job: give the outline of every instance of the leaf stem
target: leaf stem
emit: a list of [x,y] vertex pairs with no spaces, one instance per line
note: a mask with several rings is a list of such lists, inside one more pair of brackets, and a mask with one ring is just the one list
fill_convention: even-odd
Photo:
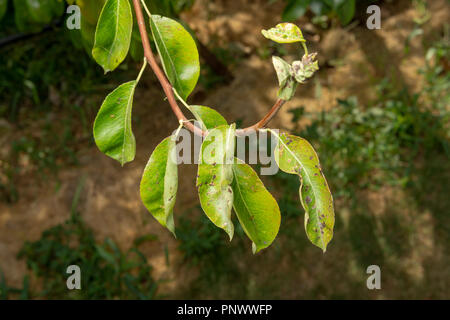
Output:
[[[141,0],[133,0],[133,4],[140,33],[145,57],[160,83],[166,95],[171,108],[179,121],[182,121],[185,128],[200,136],[207,136],[208,131],[197,127],[190,122],[187,119],[179,107],[175,98],[175,91],[156,61],[151,48],[143,14],[141,6],[141,1],[143,2],[144,8],[151,19],[150,12],[143,1]],[[252,131],[261,129],[266,126],[269,121],[273,118],[286,101],[279,98],[268,113],[258,122],[252,126],[242,129],[236,130],[236,135],[245,135]]]
[[143,4],[144,9],[148,15],[149,17],[150,18],[151,18],[151,14],[144,0],[141,0],[142,6]]
[[143,65],[140,71],[136,80],[136,84],[139,83],[140,80],[145,69],[147,65],[147,61],[144,57],[144,60]]
[[189,105],[187,103],[178,93],[174,87],[173,90],[175,95],[181,102],[189,111],[191,110]]
[[308,56],[308,50],[306,44],[303,42],[301,42],[302,46],[304,50],[304,56]]

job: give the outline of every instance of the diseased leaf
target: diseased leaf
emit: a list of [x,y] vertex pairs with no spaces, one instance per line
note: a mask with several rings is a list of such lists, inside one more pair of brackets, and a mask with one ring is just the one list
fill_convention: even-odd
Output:
[[234,197],[233,207],[235,211],[240,223],[248,237],[253,241],[252,247],[255,254],[263,249],[268,247],[275,239],[279,230],[281,218],[280,210],[276,201],[273,197],[267,190],[255,171],[251,167],[240,160],[236,159],[236,163],[233,167],[233,171],[234,177],[232,186]]
[[168,78],[172,85],[181,97],[186,100],[195,87],[199,78],[200,70],[199,56],[196,44],[189,32],[179,23],[175,20],[157,15],[151,15],[150,24],[155,43],[163,64],[164,70]]
[[301,61],[295,61],[292,66],[295,78],[298,83],[303,83],[307,80],[311,78],[319,68],[317,59],[316,61],[315,59],[318,53],[311,53],[313,54],[304,55]]
[[163,140],[154,150],[145,168],[140,187],[140,192],[141,198],[145,206],[148,210],[158,221],[162,225],[167,228],[175,235],[175,230],[173,214],[173,209],[175,204],[178,185],[178,176],[176,158],[176,145],[174,137],[171,136]]
[[134,160],[136,148],[135,138],[132,132],[131,124],[132,102],[137,81],[130,81],[120,86],[107,96],[102,105],[98,113],[94,123],[94,135],[95,141],[98,147],[103,153],[118,161],[123,165],[128,162]]
[[220,126],[214,129],[210,130],[201,147],[201,157],[198,169],[197,184],[201,206],[203,210],[211,221],[217,226],[226,231],[231,241],[234,233],[234,226],[231,220],[231,211],[233,204],[233,191],[231,186],[233,179],[233,170],[235,139],[235,124],[228,126]]
[[189,109],[195,117],[202,125],[202,129],[205,130],[213,129],[213,128],[224,125],[227,125],[227,121],[217,111],[213,109],[208,107],[195,105],[191,105]]
[[281,170],[287,173],[299,175],[301,183],[300,190],[300,198],[302,205],[305,210],[305,228],[308,237],[313,244],[319,247],[325,252],[327,245],[332,240],[335,219],[334,216],[333,199],[327,183],[320,166],[318,157],[312,146],[305,139],[284,133],[278,135],[272,131],[278,138],[278,143],[275,149],[275,158],[278,165]]
[[299,27],[294,24],[290,23],[282,23],[275,26],[277,27],[266,30],[262,30],[262,34],[267,38],[275,42],[280,43],[289,43],[302,42],[306,42]]
[[130,4],[128,0],[107,0],[101,12],[96,29],[94,46],[92,52],[93,57],[99,65],[103,67],[105,73],[114,70],[126,57],[129,50],[133,25],[133,18]]
[[293,70],[290,64],[281,58],[273,55],[273,62],[275,70],[277,74],[278,79],[280,88],[278,92],[278,97],[286,101],[290,101],[295,94],[298,85],[293,76]]

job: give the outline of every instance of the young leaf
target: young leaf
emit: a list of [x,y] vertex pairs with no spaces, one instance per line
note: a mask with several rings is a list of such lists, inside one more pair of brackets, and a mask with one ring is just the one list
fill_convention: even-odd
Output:
[[106,73],[115,69],[127,56],[129,50],[133,25],[133,18],[129,0],[107,0],[101,12],[95,34],[95,40],[92,54],[97,63],[102,66],[105,72]]
[[275,158],[278,165],[281,170],[287,173],[299,175],[301,183],[299,192],[302,205],[305,210],[305,228],[308,237],[313,244],[319,247],[325,252],[327,245],[332,240],[335,217],[334,219],[333,199],[327,183],[320,166],[318,157],[312,146],[304,139],[299,137],[283,133],[279,136],[273,132],[278,137],[278,143],[275,149]]
[[273,55],[273,62],[275,70],[277,74],[278,79],[280,88],[278,92],[278,97],[286,101],[290,101],[295,94],[298,85],[293,76],[293,70],[291,66],[286,61],[279,57]]
[[106,97],[98,113],[94,123],[94,136],[96,144],[101,151],[112,158],[120,162],[122,166],[126,163],[134,160],[136,147],[135,138],[132,132],[131,124],[132,102],[135,89],[137,82],[134,80],[121,85]]
[[199,56],[195,41],[187,30],[178,22],[169,18],[156,15],[151,15],[150,24],[155,43],[163,64],[164,70],[170,82],[183,99],[186,100],[189,95],[194,89],[199,78],[200,70]]
[[202,129],[205,130],[213,129],[213,128],[224,125],[227,125],[227,121],[218,112],[213,109],[208,107],[195,105],[191,105],[189,109],[195,117],[202,125]]
[[279,230],[281,218],[280,211],[277,202],[267,190],[254,170],[248,165],[237,159],[233,168],[234,177],[232,186],[234,197],[233,207],[240,223],[248,237],[253,241],[252,247],[255,254],[263,249],[268,247],[274,240]]
[[295,61],[292,65],[292,67],[296,81],[299,83],[303,83],[314,75],[317,70],[319,70],[318,61],[314,59],[316,58],[317,53],[314,53],[303,56],[303,57],[301,61]]
[[167,228],[175,235],[175,231],[173,213],[173,209],[175,204],[178,185],[178,176],[176,160],[176,146],[174,137],[171,136],[162,141],[154,150],[145,168],[140,187],[140,192],[141,198],[145,206],[148,210],[158,221],[162,225]]
[[290,23],[282,23],[275,26],[277,27],[267,30],[262,30],[262,34],[267,38],[275,42],[280,43],[306,42],[299,27],[294,24]]
[[201,159],[198,168],[197,184],[201,206],[203,210],[211,221],[217,226],[226,231],[231,241],[234,233],[234,226],[231,220],[231,211],[233,204],[233,191],[231,187],[233,176],[233,169],[235,138],[235,124],[228,126],[220,126],[211,130],[201,146]]

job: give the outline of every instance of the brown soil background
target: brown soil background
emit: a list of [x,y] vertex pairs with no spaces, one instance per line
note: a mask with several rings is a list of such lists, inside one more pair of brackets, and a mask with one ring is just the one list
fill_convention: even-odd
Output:
[[[136,94],[134,112],[138,120],[134,127],[137,143],[137,159],[123,168],[102,154],[93,146],[80,152],[80,166],[64,169],[59,174],[61,185],[56,189],[56,181],[43,181],[24,176],[18,186],[21,197],[18,203],[11,205],[0,203],[0,268],[4,271],[9,285],[20,286],[26,270],[25,263],[15,258],[24,241],[38,239],[42,231],[67,219],[75,190],[81,176],[87,176],[79,208],[86,223],[94,229],[99,241],[111,236],[123,248],[128,248],[137,236],[151,233],[157,235],[159,240],[144,245],[143,250],[154,267],[154,277],[170,280],[161,285],[160,293],[172,294],[177,291],[181,292],[190,286],[190,280],[195,279],[196,270],[182,265],[177,248],[177,241],[148,215],[139,198],[139,183],[143,168],[156,144],[176,128],[177,122],[169,108],[153,75],[147,72]],[[425,34],[411,44],[411,50],[406,57],[403,53],[405,41],[412,30],[417,12],[409,5],[409,1],[396,1],[383,7],[382,30],[370,31],[360,24],[349,28],[320,31],[307,22],[305,28],[318,33],[310,39],[322,65],[330,61],[339,61],[336,68],[322,68],[315,81],[299,88],[296,96],[279,114],[270,126],[287,129],[291,127],[291,115],[287,110],[300,106],[313,111],[325,110],[335,105],[336,99],[356,95],[362,103],[374,97],[374,84],[387,75],[397,79],[413,89],[421,85],[416,71],[424,64],[422,39],[430,36],[450,20],[449,5],[445,0],[429,1],[429,8],[432,18],[424,26]],[[401,214],[418,230],[412,240],[416,248],[396,263],[398,272],[388,276],[392,281],[383,283],[383,291],[375,293],[367,292],[364,283],[366,275],[348,254],[349,249],[343,234],[337,234],[326,255],[313,248],[290,254],[303,261],[294,265],[290,257],[278,256],[270,249],[259,256],[253,257],[250,250],[239,268],[248,270],[248,293],[244,298],[262,297],[251,289],[257,283],[283,283],[283,289],[273,298],[333,298],[351,292],[344,297],[393,298],[412,297],[416,298],[449,297],[448,251],[434,243],[429,212],[420,212],[408,205],[408,199],[404,199],[404,208]],[[195,103],[214,107],[229,120],[243,119],[243,126],[252,124],[263,116],[274,102],[277,90],[276,78],[270,60],[260,58],[257,49],[268,44],[259,31],[279,23],[282,7],[280,0],[269,6],[266,1],[234,0],[218,1],[214,4],[199,0],[191,11],[183,16],[205,44],[213,40],[225,46],[232,43],[246,54],[232,69],[235,79],[229,86],[220,87],[206,93],[199,90],[193,97]],[[195,182],[196,166],[184,165],[180,168],[179,189],[175,212],[183,212],[198,204]],[[368,206],[381,215],[393,195],[388,191],[370,195]],[[432,281],[434,294],[420,292],[419,288],[427,281]],[[394,280],[400,273],[408,279],[409,288],[399,284]],[[163,249],[166,244],[169,248],[171,264],[167,266]],[[351,212],[337,208],[336,214],[345,219]],[[349,287],[344,279],[351,279],[362,287]],[[321,93],[318,99],[315,94],[316,83],[320,83]],[[431,260],[435,265],[430,271],[426,271]],[[279,244],[282,253],[284,239]],[[304,267],[312,262],[315,267]],[[207,291],[201,297],[209,297]]]

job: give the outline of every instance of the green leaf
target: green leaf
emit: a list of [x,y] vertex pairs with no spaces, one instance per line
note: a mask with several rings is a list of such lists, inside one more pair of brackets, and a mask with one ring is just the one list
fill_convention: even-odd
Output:
[[224,125],[227,125],[227,121],[217,111],[213,109],[208,107],[195,105],[190,105],[189,109],[195,117],[202,125],[202,129],[205,130],[213,129],[213,128]]
[[42,30],[42,26],[34,21],[31,17],[29,10],[28,3],[23,0],[14,0],[13,4],[15,17],[15,23],[19,31],[24,32],[38,32]]
[[262,30],[262,33],[265,37],[278,43],[289,43],[302,42],[306,42],[299,27],[294,24],[290,23],[282,23],[275,26],[277,27],[267,30]]
[[299,137],[283,133],[279,136],[272,131],[272,132],[278,139],[278,143],[275,149],[275,158],[278,165],[281,170],[287,173],[299,175],[301,183],[300,190],[300,198],[302,205],[305,210],[305,228],[308,237],[313,244],[319,247],[325,252],[327,245],[331,240],[333,236],[334,220],[335,222],[332,196],[327,183],[320,166],[318,157],[312,146],[306,140]]
[[233,207],[240,223],[248,237],[253,241],[253,252],[256,253],[263,249],[268,247],[275,239],[279,230],[281,218],[280,210],[276,201],[273,197],[267,190],[254,170],[248,165],[237,159],[237,163],[233,167],[233,171],[234,177],[232,186],[234,197]]
[[322,0],[312,0],[310,6],[310,10],[317,16],[321,16],[326,14],[330,11],[332,7],[328,4]]
[[178,185],[178,176],[176,158],[176,145],[174,137],[170,136],[162,141],[154,150],[145,168],[140,187],[140,192],[141,198],[145,206],[148,210],[157,220],[160,224],[167,228],[175,235],[175,231],[173,213],[173,209],[175,204]]
[[342,25],[346,25],[351,22],[355,14],[355,9],[356,3],[355,5],[355,0],[346,0],[344,1],[340,1],[343,3],[339,3],[339,7],[337,8],[337,12],[340,22],[341,20]]
[[303,16],[306,12],[309,5],[310,0],[291,0],[283,11],[282,18],[285,21],[294,21]]
[[273,63],[278,79],[280,88],[278,92],[278,97],[286,101],[290,101],[295,94],[298,85],[293,76],[293,70],[290,64],[281,58],[273,55]]
[[98,113],[94,123],[94,136],[96,144],[101,151],[112,158],[120,162],[122,166],[126,163],[134,160],[136,148],[135,138],[132,132],[131,123],[131,118],[133,97],[137,82],[131,81],[120,86],[107,96],[102,105]]
[[133,23],[132,11],[128,0],[107,0],[101,12],[98,22],[95,34],[95,42],[92,54],[97,63],[102,66],[105,72],[106,73],[115,69],[126,57],[128,53],[130,45]]
[[210,130],[201,147],[201,157],[198,169],[197,185],[202,209],[213,223],[227,232],[231,241],[234,233],[234,226],[231,220],[231,211],[233,204],[233,191],[231,186],[233,179],[233,170],[235,139],[235,124],[228,126],[220,126],[214,129]]
[[26,2],[28,8],[28,12],[32,20],[37,23],[42,24],[48,24],[52,21],[53,15],[53,6],[55,5],[54,0],[22,0]]
[[150,24],[154,40],[163,64],[164,70],[168,78],[172,85],[181,97],[186,100],[197,84],[200,72],[200,67],[199,56],[196,44],[189,32],[179,23],[172,19],[156,15],[151,15]]
[[7,8],[8,0],[0,0],[0,21],[1,21],[7,10]]

